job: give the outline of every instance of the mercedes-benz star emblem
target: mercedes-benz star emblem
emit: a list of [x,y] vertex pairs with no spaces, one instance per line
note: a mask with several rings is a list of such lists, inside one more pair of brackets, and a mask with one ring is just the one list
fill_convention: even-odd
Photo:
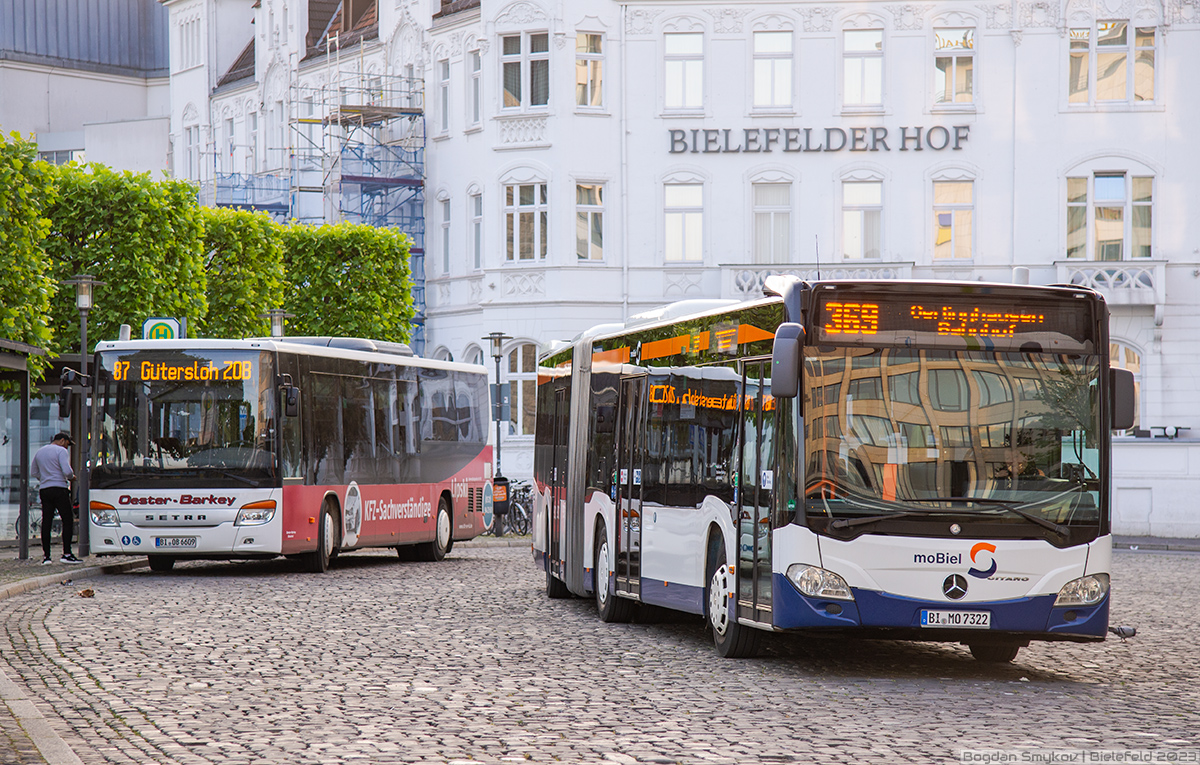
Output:
[[949,576],[944,580],[942,588],[944,595],[948,598],[954,600],[958,600],[962,598],[966,595],[968,586],[967,580],[962,575],[954,574]]

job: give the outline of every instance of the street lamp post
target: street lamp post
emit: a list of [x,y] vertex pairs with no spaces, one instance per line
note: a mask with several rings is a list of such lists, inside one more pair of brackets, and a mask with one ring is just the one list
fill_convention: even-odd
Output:
[[268,318],[270,322],[270,336],[273,338],[284,338],[284,320],[287,318],[293,318],[294,314],[287,313],[284,309],[278,308],[272,308],[265,312],[256,315],[260,318]]
[[78,553],[81,558],[86,558],[90,553],[90,497],[89,475],[91,442],[90,437],[90,408],[92,387],[88,381],[88,360],[87,321],[89,311],[93,308],[93,287],[106,285],[89,274],[78,274],[63,282],[73,284],[76,288],[76,304],[80,317],[80,344],[81,350],[80,371],[83,388],[81,407],[79,491],[79,530]]
[[501,332],[496,331],[481,339],[490,340],[492,349],[492,353],[496,366],[496,397],[493,407],[493,418],[496,424],[496,466],[495,475],[498,477],[502,476],[501,467],[501,421],[502,405],[500,399],[501,384],[500,377],[501,371],[502,349],[504,341],[514,339]]

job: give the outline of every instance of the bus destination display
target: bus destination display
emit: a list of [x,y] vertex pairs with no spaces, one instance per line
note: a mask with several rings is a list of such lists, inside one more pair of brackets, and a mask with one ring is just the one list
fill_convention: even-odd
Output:
[[831,295],[822,302],[818,323],[818,340],[854,343],[881,341],[893,342],[906,336],[926,342],[959,338],[969,343],[978,340],[1005,345],[1021,337],[1057,335],[1083,343],[1088,339],[1087,312],[1084,305],[1060,304],[1020,304],[1001,298],[986,300],[921,296],[910,299],[896,299],[890,296],[865,298]]
[[116,381],[170,382],[205,382],[246,381],[252,379],[253,365],[252,360],[209,360],[151,361],[131,362],[117,359],[113,363],[112,378]]

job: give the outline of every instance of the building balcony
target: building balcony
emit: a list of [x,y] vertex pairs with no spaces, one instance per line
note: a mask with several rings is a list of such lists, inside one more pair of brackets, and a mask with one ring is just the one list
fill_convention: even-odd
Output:
[[721,297],[726,299],[745,300],[754,299],[762,296],[763,283],[768,276],[780,274],[794,276],[807,281],[817,280],[819,271],[821,279],[864,279],[895,280],[912,278],[913,263],[909,262],[843,261],[831,264],[721,264]]
[[1127,261],[1117,262],[1072,260],[1056,262],[1059,283],[1091,288],[1102,294],[1110,305],[1153,307],[1156,326],[1162,326],[1162,316],[1166,301],[1166,261]]

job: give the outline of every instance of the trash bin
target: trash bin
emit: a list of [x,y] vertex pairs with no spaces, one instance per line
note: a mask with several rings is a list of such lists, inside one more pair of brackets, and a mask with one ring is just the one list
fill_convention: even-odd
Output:
[[509,511],[509,479],[498,475],[493,478],[493,511],[495,515],[502,516],[507,515]]

